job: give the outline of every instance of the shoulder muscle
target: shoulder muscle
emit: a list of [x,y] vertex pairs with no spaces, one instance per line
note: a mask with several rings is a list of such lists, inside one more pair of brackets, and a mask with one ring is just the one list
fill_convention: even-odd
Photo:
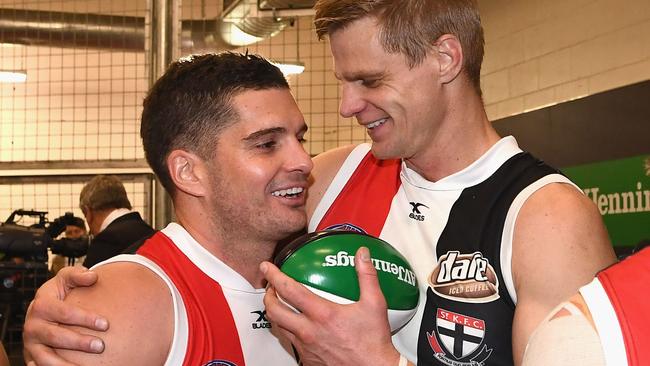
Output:
[[102,338],[106,344],[103,354],[88,354],[80,352],[64,350],[58,351],[63,357],[78,364],[89,365],[97,364],[108,365],[141,364],[164,364],[173,336],[173,307],[171,295],[164,281],[148,269],[138,264],[125,262],[114,262],[94,269],[98,275],[98,282],[92,287],[76,288],[66,297],[65,301],[101,314],[109,319],[110,327],[108,331],[102,333],[76,327],[70,327],[78,331],[95,335]]

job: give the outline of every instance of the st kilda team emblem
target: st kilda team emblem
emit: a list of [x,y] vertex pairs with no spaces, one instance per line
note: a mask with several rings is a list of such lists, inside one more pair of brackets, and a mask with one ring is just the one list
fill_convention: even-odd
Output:
[[436,328],[438,335],[438,339],[435,334],[427,333],[429,344],[434,352],[434,357],[439,361],[447,365],[454,366],[483,366],[492,353],[492,349],[488,349],[486,344],[478,353],[477,351],[483,342],[484,337],[486,330],[486,325],[484,320],[478,319],[449,311],[438,307],[436,317]]

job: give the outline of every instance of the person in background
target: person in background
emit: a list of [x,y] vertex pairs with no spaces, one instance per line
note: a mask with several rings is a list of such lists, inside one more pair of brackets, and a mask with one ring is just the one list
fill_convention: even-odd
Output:
[[[85,223],[83,219],[79,217],[73,217],[73,222],[65,227],[64,237],[70,239],[78,239],[82,237],[87,235],[87,231]],[[53,254],[50,268],[50,272],[54,275],[56,275],[60,269],[66,266],[66,257],[58,254]],[[75,258],[71,258],[71,261],[69,258],[67,265],[74,265],[75,261]],[[79,259],[83,264],[83,257]]]
[[151,236],[156,231],[144,221],[138,212],[132,211],[132,207],[123,184],[118,177],[109,175],[97,175],[84,185],[80,194],[79,204],[88,224],[90,232],[93,236],[83,265],[87,268],[121,253],[135,243]]

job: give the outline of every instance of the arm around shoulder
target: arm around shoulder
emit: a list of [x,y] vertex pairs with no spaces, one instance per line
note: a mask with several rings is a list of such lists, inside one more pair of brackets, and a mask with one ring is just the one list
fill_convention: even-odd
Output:
[[[65,300],[77,306],[103,314],[110,320],[110,329],[101,335],[106,346],[102,354],[92,354],[67,350],[56,350],[62,357],[71,362],[82,365],[122,365],[129,364],[164,365],[173,337],[174,325],[173,316],[174,312],[171,295],[167,286],[162,279],[143,266],[133,263],[117,262],[95,268],[98,275],[97,285],[91,287],[74,289]],[[70,327],[78,331],[95,335],[99,334],[84,328]]]
[[534,330],[553,308],[577,292],[580,287],[590,282],[598,271],[615,262],[615,256],[601,217],[593,203],[579,191],[570,185],[554,183],[543,187],[531,196],[523,206],[518,216],[513,239],[512,266],[513,278],[517,295],[517,302],[513,324],[513,349],[515,364],[520,364],[527,341]]

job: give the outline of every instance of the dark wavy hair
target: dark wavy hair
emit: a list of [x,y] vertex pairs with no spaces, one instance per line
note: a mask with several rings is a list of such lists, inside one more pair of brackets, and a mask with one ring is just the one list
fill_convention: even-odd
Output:
[[211,158],[217,138],[223,129],[237,122],[239,118],[232,105],[232,99],[240,93],[249,90],[261,90],[277,88],[289,88],[287,81],[279,69],[261,56],[229,52],[224,53],[196,55],[180,59],[172,64],[161,78],[157,80],[144,100],[140,132],[147,161],[169,194],[174,196],[175,190],[166,165],[166,159],[171,150],[180,149],[195,153],[205,160]]

